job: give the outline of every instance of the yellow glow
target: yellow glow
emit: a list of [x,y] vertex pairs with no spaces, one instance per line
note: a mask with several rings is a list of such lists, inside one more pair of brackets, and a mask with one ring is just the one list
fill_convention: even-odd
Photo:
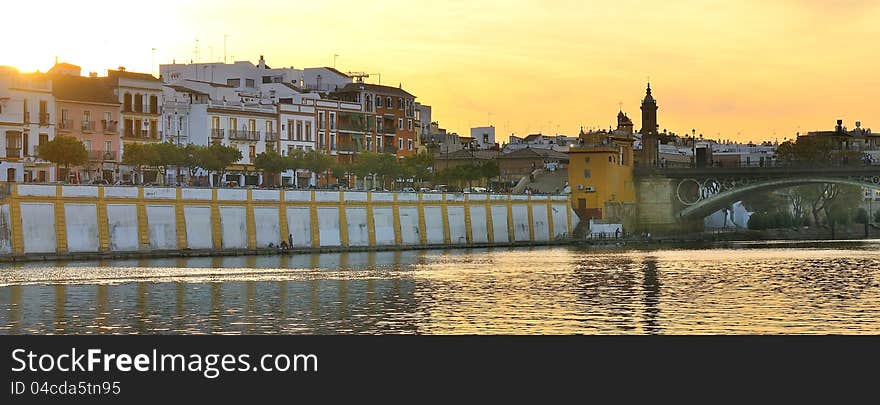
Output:
[[123,2],[103,0],[72,2],[66,0],[34,2],[7,0],[2,3],[5,35],[0,62],[26,70],[49,69],[55,57],[83,66],[84,73],[124,65],[130,70],[157,72],[156,64],[194,60],[197,37],[200,61],[221,60],[225,32],[229,59],[256,61],[264,53],[270,66],[330,66],[336,53],[338,69],[381,73],[382,84],[402,85],[434,108],[434,119],[459,134],[489,121],[497,127],[500,142],[511,132],[575,133],[580,126],[603,128],[613,124],[619,101],[640,128],[639,102],[649,75],[660,106],[659,127],[684,133],[694,128],[708,136],[752,141],[793,136],[794,132],[830,128],[838,117],[851,126],[856,119],[880,131],[876,100],[878,55],[872,50],[880,38],[880,10],[874,1],[766,0],[721,1],[687,0],[648,2],[634,0],[600,1],[561,0],[501,1],[381,1],[368,4],[358,1],[176,1]]

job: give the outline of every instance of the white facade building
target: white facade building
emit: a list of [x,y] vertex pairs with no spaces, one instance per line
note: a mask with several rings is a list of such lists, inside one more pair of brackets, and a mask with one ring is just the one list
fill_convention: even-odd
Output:
[[470,135],[473,139],[476,147],[482,150],[490,149],[495,146],[495,126],[487,126],[485,127],[479,127],[471,128]]
[[55,104],[50,80],[41,73],[23,74],[11,67],[0,67],[0,181],[35,182],[52,182],[56,180],[55,166],[36,157],[39,145],[53,139],[55,135]]

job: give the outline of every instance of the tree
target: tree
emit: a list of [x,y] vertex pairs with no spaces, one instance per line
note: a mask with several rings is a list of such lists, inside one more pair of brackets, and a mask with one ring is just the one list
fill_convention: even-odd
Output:
[[412,178],[415,182],[421,182],[431,177],[434,161],[433,156],[427,153],[420,153],[406,157],[401,162],[403,175],[408,178]]
[[366,178],[372,175],[373,177],[372,187],[375,187],[375,177],[379,170],[380,166],[380,155],[372,152],[364,152],[356,155],[353,160],[351,172],[356,176],[363,179],[363,185],[366,189]]
[[382,178],[383,189],[386,183],[386,177],[390,177],[392,183],[391,188],[393,191],[396,180],[402,173],[401,166],[396,156],[391,154],[382,154],[378,156],[378,165],[376,173]]
[[481,177],[486,179],[487,182],[493,178],[500,176],[500,166],[496,160],[486,160],[480,167],[480,173]]
[[152,160],[149,165],[157,168],[161,175],[160,177],[164,183],[168,166],[175,166],[179,168],[183,161],[183,151],[176,145],[169,142],[162,142],[160,143],[145,144],[144,147],[153,150],[146,155]]
[[263,182],[263,186],[268,186],[268,184],[277,185],[278,183],[275,179],[279,173],[286,169],[287,164],[286,159],[273,150],[256,155],[253,161],[255,168],[264,172]]
[[213,144],[198,151],[200,155],[199,159],[201,167],[211,173],[215,172],[219,174],[220,180],[222,184],[227,167],[236,162],[242,159],[242,155],[239,149],[235,147],[218,144]]
[[188,168],[190,185],[192,180],[195,176],[197,171],[201,166],[202,151],[203,147],[192,144],[187,144],[180,148],[180,159],[181,157],[180,166]]
[[347,163],[338,162],[331,165],[330,170],[332,175],[336,180],[338,184],[343,184],[348,188],[348,182],[345,176],[350,173],[351,165]]
[[88,153],[82,143],[74,137],[66,136],[56,136],[54,139],[38,147],[38,157],[56,164],[64,166],[66,172],[69,172],[70,166],[76,166],[84,164],[88,161]]
[[139,183],[143,183],[144,177],[144,173],[143,166],[153,166],[158,161],[157,152],[155,148],[150,147],[146,144],[140,143],[132,143],[125,146],[123,155],[122,164],[132,167],[134,171],[138,174]]
[[291,150],[287,157],[284,157],[284,169],[293,171],[294,185],[299,185],[295,182],[297,182],[297,170],[305,167],[305,153],[301,150],[295,149]]
[[832,232],[832,238],[836,237],[836,228],[838,224],[846,225],[852,222],[855,216],[855,212],[863,196],[861,188],[845,185],[831,185],[832,189],[831,194],[823,208],[824,213]]
[[328,169],[329,169],[332,163],[332,158],[327,155],[316,150],[312,150],[305,155],[304,163],[304,167],[316,174],[316,184],[320,186],[320,176]]

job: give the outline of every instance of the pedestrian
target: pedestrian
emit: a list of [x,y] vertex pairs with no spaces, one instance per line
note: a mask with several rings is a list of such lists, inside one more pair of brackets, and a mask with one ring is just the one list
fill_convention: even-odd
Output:
[[292,234],[289,234],[288,239],[288,246],[292,248],[293,242]]

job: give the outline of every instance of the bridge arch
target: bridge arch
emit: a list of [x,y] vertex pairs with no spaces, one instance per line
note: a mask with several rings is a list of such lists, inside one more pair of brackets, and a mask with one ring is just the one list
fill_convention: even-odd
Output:
[[795,178],[770,179],[745,185],[724,191],[699,200],[695,203],[684,208],[678,214],[678,219],[701,219],[740,200],[745,196],[752,193],[768,191],[810,184],[831,184],[848,185],[865,188],[880,190],[880,184],[867,181],[848,178],[826,177],[802,177]]

